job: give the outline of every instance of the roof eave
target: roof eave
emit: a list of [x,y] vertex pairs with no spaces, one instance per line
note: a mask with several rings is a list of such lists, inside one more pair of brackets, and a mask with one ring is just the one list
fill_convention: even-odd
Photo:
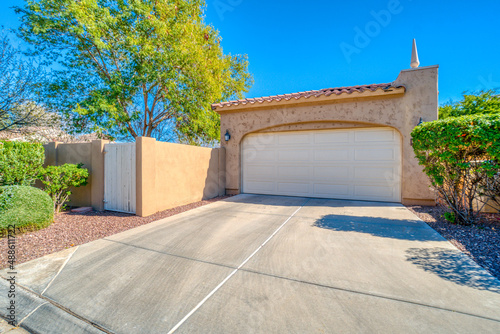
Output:
[[248,101],[244,100],[236,101],[232,104],[221,105],[220,103],[212,104],[212,109],[219,113],[232,112],[253,109],[271,107],[277,107],[289,105],[301,105],[317,103],[340,102],[343,100],[357,100],[373,98],[386,97],[393,98],[403,96],[407,89],[403,86],[390,86],[386,88],[379,88],[375,90],[366,90],[362,92],[355,91],[350,93],[334,94],[327,96],[323,95],[317,96],[304,97],[277,100]]

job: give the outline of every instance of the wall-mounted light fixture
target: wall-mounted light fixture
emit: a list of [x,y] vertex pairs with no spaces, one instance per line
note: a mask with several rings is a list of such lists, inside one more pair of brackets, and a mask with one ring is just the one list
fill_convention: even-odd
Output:
[[225,135],[224,136],[226,142],[230,140],[231,137],[229,132],[227,128]]

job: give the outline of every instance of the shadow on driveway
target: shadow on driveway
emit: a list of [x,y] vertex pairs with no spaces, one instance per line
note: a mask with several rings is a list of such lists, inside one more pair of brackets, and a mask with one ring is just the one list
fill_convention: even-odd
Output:
[[466,286],[482,290],[486,290],[500,294],[500,288],[497,280],[474,262],[464,254],[458,250],[435,247],[436,248],[411,248],[406,251],[407,262],[409,261],[425,271],[433,273],[445,279],[453,282],[457,284]]
[[372,235],[376,237],[388,238],[404,240],[419,241],[445,241],[438,233],[431,229],[424,223],[420,221],[390,219],[377,217],[338,215],[326,215],[314,223],[313,226],[334,231],[364,233]]
[[[407,248],[406,253],[406,260],[423,270],[434,274],[444,279],[460,285],[471,287],[476,289],[500,293],[500,286],[498,280],[482,268],[466,255],[457,249],[435,247],[431,248]],[[382,218],[378,217],[335,215],[326,215],[315,222],[313,226],[333,231],[361,233],[368,234],[375,237],[424,242],[435,241],[445,241],[445,239],[423,222],[416,220],[403,220]]]

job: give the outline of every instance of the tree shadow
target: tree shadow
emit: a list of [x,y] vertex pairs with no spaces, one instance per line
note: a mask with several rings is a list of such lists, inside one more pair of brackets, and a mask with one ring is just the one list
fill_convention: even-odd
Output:
[[497,293],[500,293],[500,281],[478,265],[474,261],[458,250],[435,247],[433,248],[411,248],[406,251],[407,262],[408,260],[424,271],[430,272],[437,275],[442,278],[460,285],[471,287],[480,290],[485,290]]
[[[500,281],[490,274],[462,252],[456,249],[436,247],[432,248],[410,248],[406,250],[406,260],[412,263],[422,270],[433,273],[444,279],[460,285],[471,287],[477,289],[500,293]],[[431,241],[447,241],[424,222],[417,220],[404,220],[362,216],[362,217],[342,215],[327,215],[313,223],[314,227],[335,231],[343,232],[364,233],[375,237],[424,242]]]
[[376,237],[416,241],[444,241],[445,239],[423,222],[416,220],[401,220],[376,217],[341,215],[326,215],[314,223],[313,226],[334,231],[362,233],[369,234]]

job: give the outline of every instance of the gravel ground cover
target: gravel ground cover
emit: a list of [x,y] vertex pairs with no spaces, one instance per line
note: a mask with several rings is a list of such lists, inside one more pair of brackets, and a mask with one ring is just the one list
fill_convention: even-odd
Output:
[[474,225],[467,226],[448,223],[443,217],[445,211],[442,207],[419,206],[408,206],[409,209],[459,249],[471,257],[476,262],[500,280],[500,214],[482,214],[479,221]]
[[[141,217],[129,214],[107,211],[101,212],[93,211],[85,213],[64,212],[57,215],[53,224],[44,229],[19,235],[15,238],[16,263],[18,264],[65,249],[93,241],[158,220],[227,198],[228,196],[223,196],[212,199],[201,201],[163,211],[147,217]],[[8,266],[7,239],[3,237],[0,241],[0,268],[4,268]]]

